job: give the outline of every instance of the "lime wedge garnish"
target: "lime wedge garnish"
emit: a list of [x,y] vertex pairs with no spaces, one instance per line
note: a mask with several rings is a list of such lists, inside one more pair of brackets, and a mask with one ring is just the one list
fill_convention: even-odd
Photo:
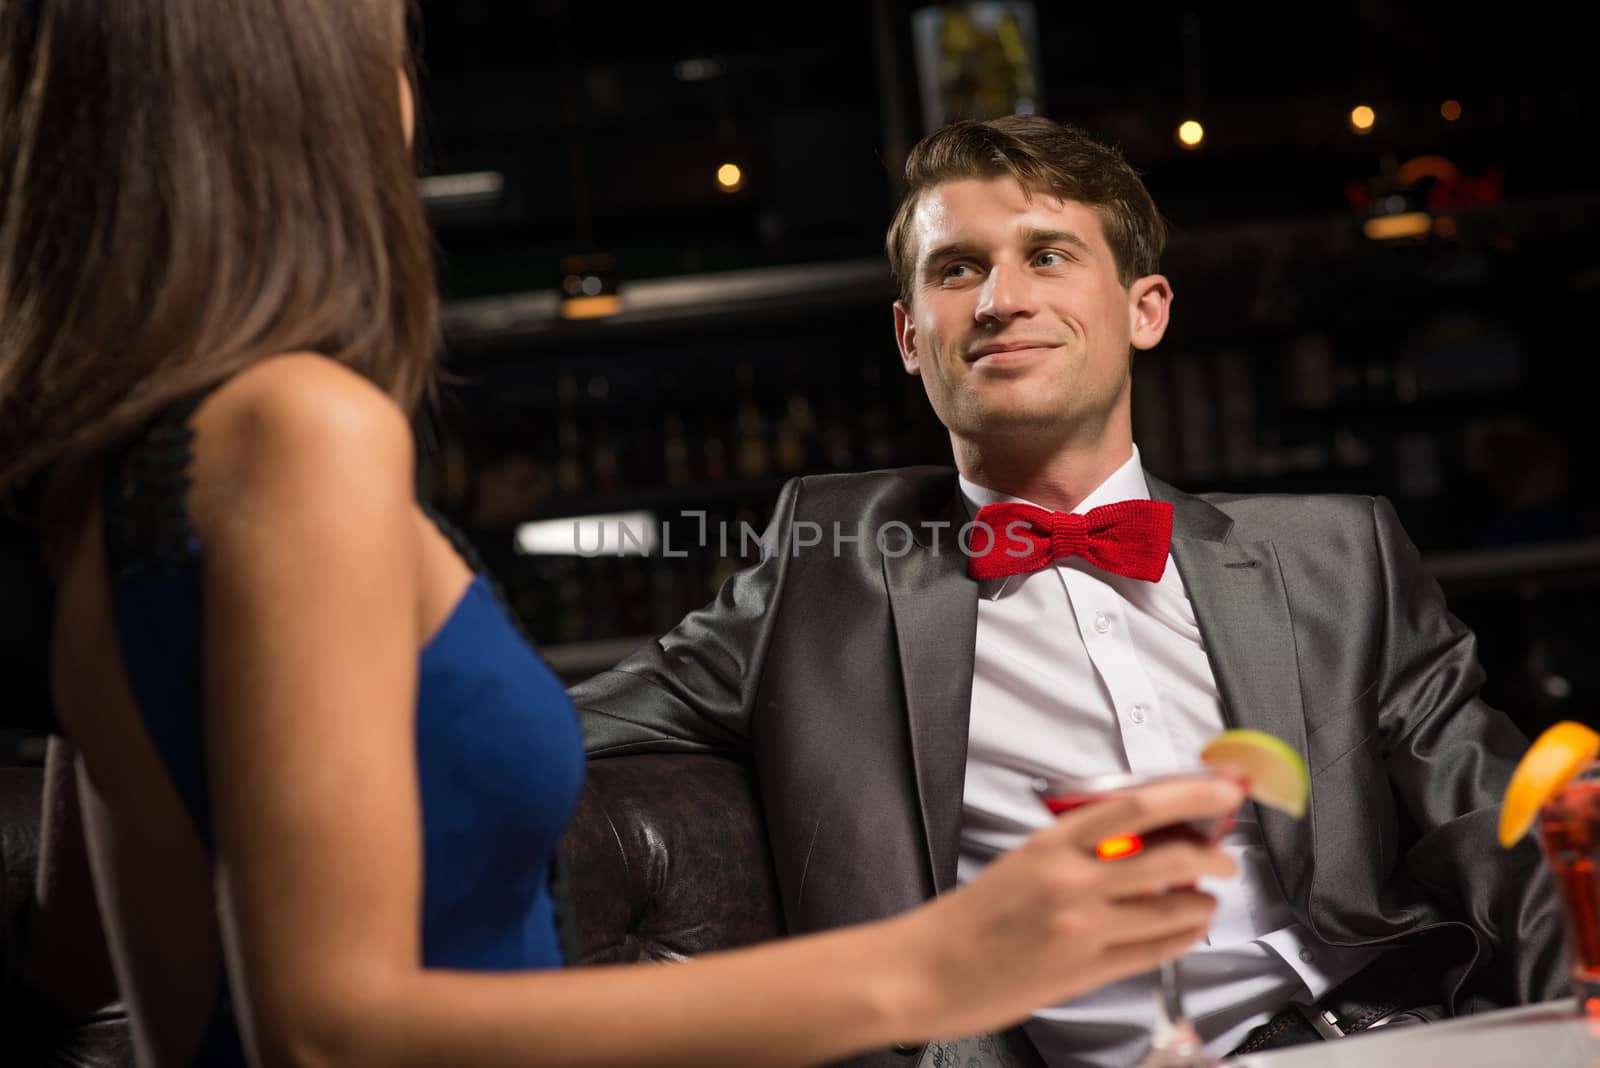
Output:
[[1242,728],[1223,731],[1206,745],[1200,755],[1201,762],[1211,767],[1238,775],[1243,780],[1247,794],[1254,801],[1301,819],[1305,813],[1310,786],[1310,778],[1305,763],[1297,752],[1281,739],[1262,731]]

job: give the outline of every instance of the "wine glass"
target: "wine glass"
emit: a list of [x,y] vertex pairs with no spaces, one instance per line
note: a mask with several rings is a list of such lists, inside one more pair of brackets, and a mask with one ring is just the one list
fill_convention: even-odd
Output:
[[[1156,1019],[1151,1048],[1139,1068],[1197,1068],[1218,1063],[1204,1053],[1204,1044],[1184,1010],[1177,960],[1164,962],[1159,966],[1156,999]],[[1214,778],[1228,773],[1203,766],[1195,768],[1155,773],[1128,772],[1087,777],[1039,776],[1032,781],[1033,791],[1052,814],[1059,815],[1132,788],[1158,782],[1199,778]],[[1235,816],[1230,813],[1214,819],[1184,821],[1138,835],[1116,835],[1097,842],[1095,853],[1100,860],[1115,861],[1166,841],[1181,840],[1214,845],[1233,827]]]

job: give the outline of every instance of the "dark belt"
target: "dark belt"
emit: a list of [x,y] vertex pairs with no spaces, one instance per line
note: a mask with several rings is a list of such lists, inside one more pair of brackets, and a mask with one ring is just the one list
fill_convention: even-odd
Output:
[[1388,950],[1311,1005],[1292,1003],[1251,1031],[1229,1056],[1339,1038],[1374,1028],[1428,1022],[1441,1016],[1439,981],[1445,962],[1437,940],[1422,945],[1398,947]]

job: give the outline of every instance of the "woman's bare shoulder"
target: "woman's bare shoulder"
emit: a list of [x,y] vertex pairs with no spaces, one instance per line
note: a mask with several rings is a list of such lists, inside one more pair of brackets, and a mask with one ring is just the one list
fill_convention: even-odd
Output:
[[206,400],[194,417],[197,434],[206,436],[208,446],[215,449],[314,450],[336,444],[372,456],[401,447],[409,453],[411,438],[407,416],[389,396],[366,378],[331,359],[311,353],[293,353],[268,358],[229,379]]
[[201,532],[250,497],[269,503],[347,497],[353,506],[376,491],[387,498],[398,491],[410,499],[414,443],[405,411],[367,378],[330,359],[312,353],[293,353],[268,358],[229,379],[204,401],[193,417],[191,511]]

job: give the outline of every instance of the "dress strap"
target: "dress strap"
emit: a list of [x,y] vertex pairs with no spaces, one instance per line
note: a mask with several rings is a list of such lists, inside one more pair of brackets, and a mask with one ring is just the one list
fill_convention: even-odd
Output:
[[108,557],[113,578],[170,573],[191,565],[200,548],[187,511],[186,496],[190,483],[189,469],[194,432],[190,423],[195,411],[217,386],[211,386],[162,410],[138,432],[109,455],[105,470],[104,503]]

